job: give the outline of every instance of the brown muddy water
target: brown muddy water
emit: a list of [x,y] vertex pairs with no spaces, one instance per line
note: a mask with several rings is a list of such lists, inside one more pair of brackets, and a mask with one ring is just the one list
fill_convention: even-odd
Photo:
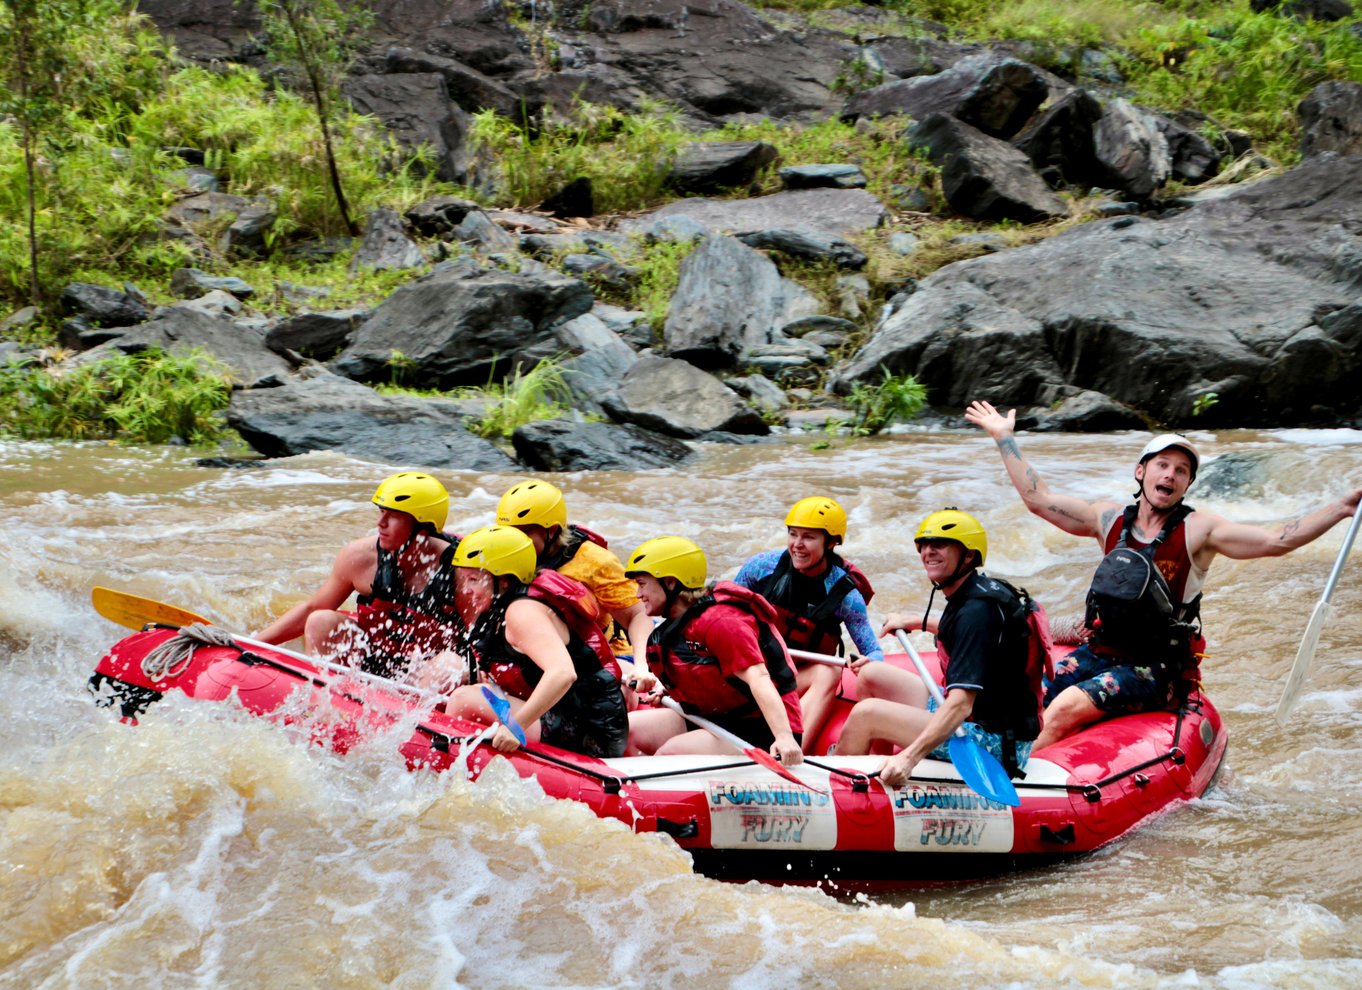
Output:
[[[1344,571],[1306,693],[1286,730],[1271,715],[1301,634],[1341,545],[1345,526],[1284,559],[1214,564],[1203,608],[1212,651],[1204,679],[1230,730],[1230,752],[1206,798],[1175,808],[1104,851],[1056,867],[956,886],[840,900],[814,890],[720,883],[692,874],[687,856],[659,835],[636,836],[569,803],[552,803],[513,775],[489,772],[479,783],[405,770],[387,738],[340,758],[227,706],[168,697],[132,729],[91,704],[84,684],[100,654],[124,633],[89,608],[90,587],[101,584],[181,605],[238,630],[256,629],[322,581],[337,546],[373,527],[372,488],[394,468],[328,454],[291,459],[260,470],[202,470],[188,452],[88,445],[0,444],[0,734],[0,988],[419,987],[687,988],[1096,987],[1332,988],[1362,986],[1362,550]],[[910,539],[923,514],[949,504],[976,512],[990,531],[990,572],[1022,582],[1059,616],[1078,610],[1098,549],[1029,517],[1009,487],[992,444],[979,433],[925,432],[814,447],[806,440],[706,449],[698,464],[677,472],[559,475],[572,517],[604,533],[622,554],[652,535],[686,533],[707,548],[713,573],[730,577],[749,553],[781,544],[785,508],[806,494],[832,494],[851,514],[847,552],[876,582],[875,613],[922,608],[927,590]],[[1262,523],[1293,517],[1362,482],[1362,433],[1345,431],[1195,434],[1205,456],[1266,454],[1266,478],[1188,500],[1239,520]],[[1124,498],[1143,436],[1023,436],[1021,445],[1054,489],[1090,497]],[[449,525],[462,531],[491,521],[497,498],[517,477],[437,471],[456,499]]]

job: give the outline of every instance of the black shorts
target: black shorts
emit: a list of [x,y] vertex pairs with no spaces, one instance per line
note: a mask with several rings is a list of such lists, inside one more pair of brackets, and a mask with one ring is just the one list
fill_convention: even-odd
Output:
[[[703,717],[724,729],[751,745],[762,750],[769,750],[774,742],[774,734],[761,714],[739,716],[718,714]],[[795,732],[794,737],[797,744],[801,742],[801,733]],[[701,727],[692,725],[693,729]]]
[[545,743],[586,755],[602,758],[623,756],[626,747],[628,734],[628,713],[618,680],[610,671],[602,669],[588,676],[579,677],[567,694],[540,718],[541,740]]

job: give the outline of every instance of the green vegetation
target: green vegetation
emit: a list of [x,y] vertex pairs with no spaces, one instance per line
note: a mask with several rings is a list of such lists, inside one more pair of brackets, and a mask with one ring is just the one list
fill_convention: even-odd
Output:
[[1199,394],[1194,400],[1192,406],[1192,412],[1193,416],[1199,416],[1208,411],[1218,403],[1219,399],[1218,393],[1213,391],[1209,391]]
[[[126,13],[127,0],[98,0],[100,22],[74,24],[64,38],[77,70],[66,79],[56,118],[37,131],[36,182],[28,184],[22,126],[0,117],[0,298],[14,304],[31,296],[26,199],[33,188],[40,302],[49,305],[64,284],[76,279],[118,286],[125,279],[143,284],[152,296],[175,268],[187,265],[239,274],[257,262],[219,256],[215,241],[234,217],[229,213],[201,223],[184,237],[163,235],[164,213],[185,192],[185,162],[172,149],[195,149],[233,195],[268,200],[278,217],[266,240],[279,248],[294,240],[347,233],[337,212],[322,140],[311,105],[288,91],[272,90],[252,69],[179,67],[165,55],[164,42],[144,18]],[[422,159],[399,153],[391,137],[370,120],[349,112],[335,120],[336,166],[349,201],[361,214],[380,204],[401,208],[430,195],[436,187]],[[320,284],[312,266],[274,255],[270,265],[279,279]],[[349,282],[342,265],[330,284],[344,286]]]
[[230,377],[224,369],[204,353],[176,356],[150,350],[136,354],[112,358],[64,371],[12,365],[0,367],[0,435],[28,439],[109,439],[133,443],[165,443],[177,438],[193,445],[209,445],[229,435],[222,416],[230,396]]
[[478,389],[464,389],[457,392],[461,397],[483,399],[486,403],[483,414],[470,425],[472,431],[488,439],[507,441],[518,427],[537,420],[554,419],[566,414],[570,409],[571,396],[566,377],[569,372],[556,359],[542,359],[530,371],[522,373],[519,363],[503,381],[490,380],[486,386]]
[[[649,103],[632,112],[578,102],[520,120],[477,113],[470,132],[470,183],[463,189],[435,181],[430,155],[407,153],[374,121],[338,108],[335,85],[373,0],[255,0],[273,61],[286,71],[275,78],[230,63],[206,68],[184,64],[131,0],[0,0],[0,316],[30,300],[40,307],[37,321],[8,335],[29,345],[53,342],[57,293],[70,281],[134,285],[163,303],[170,273],[186,265],[243,278],[256,288],[252,304],[277,315],[295,308],[288,283],[326,290],[327,307],[373,305],[412,277],[409,272],[349,272],[354,222],[379,205],[399,210],[436,193],[463,195],[503,207],[533,207],[577,177],[590,178],[597,212],[608,215],[654,207],[671,198],[665,179],[681,145],[696,140],[762,140],[776,146],[780,159],[756,178],[761,192],[777,190],[779,166],[852,161],[866,174],[869,191],[896,212],[887,226],[854,239],[869,258],[870,314],[905,281],[985,250],[955,238],[987,230],[1014,246],[1044,238],[1094,216],[1083,200],[1070,193],[1070,217],[1034,226],[975,224],[948,216],[934,167],[905,150],[901,119],[800,124],[753,120],[700,134],[687,131],[677,111]],[[1249,0],[889,0],[849,14],[845,0],[751,0],[785,28],[808,22],[845,32],[857,45],[874,36],[948,33],[955,40],[1011,39],[1021,56],[1085,83],[1093,70],[1119,73],[1124,96],[1161,111],[1196,110],[1206,115],[1204,134],[1216,141],[1227,128],[1246,130],[1259,153],[1285,166],[1299,159],[1296,105],[1319,81],[1362,78],[1360,19],[1330,24],[1250,11]],[[120,379],[122,370],[52,372],[5,369],[0,427],[12,435],[149,437],[133,402],[116,393],[107,422],[80,410],[84,396]],[[169,225],[168,213],[189,191],[188,163],[201,157],[213,180],[234,197],[270,205],[276,216],[261,257],[227,256],[219,244],[234,212]],[[551,414],[568,402],[560,365],[548,363],[478,391],[490,410],[479,428],[490,436],[507,437],[516,423]],[[660,333],[690,244],[651,243],[626,262],[639,274],[633,287],[597,285],[599,298],[644,311]],[[855,431],[869,433],[913,412],[915,381],[887,378],[854,394]],[[543,68],[557,63],[552,7],[503,0],[502,6]],[[833,303],[839,271],[775,256],[782,271]],[[831,85],[848,94],[881,81],[874,60],[850,58]],[[163,435],[212,436],[142,403],[140,415],[174,422]],[[905,257],[890,249],[891,235],[911,231],[919,246]],[[1245,157],[1216,181],[1234,181],[1265,163]],[[391,384],[411,379],[408,358],[392,356]],[[168,372],[169,389],[194,376],[181,367]],[[1193,413],[1209,411],[1216,396],[1197,396]],[[289,248],[326,243],[328,249],[309,256]]]
[[373,21],[372,12],[360,4],[343,4],[333,0],[254,0],[265,30],[268,52],[276,63],[301,73],[318,123],[327,165],[327,176],[341,221],[351,236],[357,236],[360,230],[351,216],[337,162],[333,125],[344,116],[341,88],[346,71],[352,60],[351,44]]
[[679,283],[680,265],[699,244],[695,241],[663,242],[651,245],[640,259],[631,264],[639,274],[639,280],[627,297],[617,301],[645,313],[656,335],[660,335],[668,315],[671,298]]
[[656,103],[645,103],[632,115],[614,107],[578,102],[562,114],[549,107],[540,121],[514,120],[486,111],[475,115],[470,133],[472,160],[486,162],[481,173],[475,170],[469,181],[475,189],[490,179],[502,204],[533,207],[575,179],[585,177],[592,181],[595,208],[599,213],[639,209],[660,202],[664,197],[664,181],[679,145],[695,138],[684,131],[675,112]]
[[[534,421],[560,418],[571,411],[572,397],[567,381],[570,372],[558,358],[544,358],[526,373],[518,362],[510,374],[500,378],[494,367],[486,385],[448,390],[407,388],[396,384],[378,385],[377,390],[386,394],[411,395],[429,398],[455,398],[480,411],[468,426],[470,431],[492,441],[508,441],[517,428]],[[395,365],[410,360],[396,351],[391,362]]]
[[[1259,152],[1285,165],[1299,160],[1297,104],[1314,86],[1329,79],[1362,81],[1362,38],[1355,19],[1331,23],[1295,18],[1273,11],[1253,13],[1247,0],[1013,0],[1001,4],[988,0],[887,0],[881,5],[888,16],[875,25],[878,33],[925,34],[924,21],[946,25],[961,40],[1007,39],[1023,43],[1025,58],[1064,75],[1082,75],[1084,51],[1101,51],[1124,78],[1127,97],[1165,112],[1196,110],[1209,116],[1218,130],[1230,128],[1247,131]],[[864,24],[832,18],[833,9],[846,6],[836,0],[754,0],[754,6],[804,12],[826,27],[860,32]],[[851,63],[843,72],[843,84],[851,90],[865,83],[866,69]]]
[[883,379],[879,385],[856,384],[846,401],[856,415],[849,425],[852,435],[863,436],[877,434],[897,420],[907,420],[916,416],[926,404],[927,389],[911,375],[897,376],[882,367]]

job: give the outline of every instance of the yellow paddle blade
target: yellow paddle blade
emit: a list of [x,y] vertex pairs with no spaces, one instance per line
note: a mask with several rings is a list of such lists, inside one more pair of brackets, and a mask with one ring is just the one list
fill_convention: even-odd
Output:
[[149,624],[157,623],[175,626],[181,626],[197,623],[211,624],[210,620],[187,610],[162,602],[103,587],[94,587],[91,594],[93,607],[101,616],[127,628],[139,630]]

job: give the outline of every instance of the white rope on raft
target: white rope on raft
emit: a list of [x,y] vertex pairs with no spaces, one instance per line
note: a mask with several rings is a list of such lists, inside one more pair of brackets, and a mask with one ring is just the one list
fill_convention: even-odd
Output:
[[222,628],[203,623],[195,623],[181,628],[177,634],[149,651],[142,660],[141,667],[143,674],[153,682],[176,677],[188,667],[192,660],[195,649],[201,646],[211,646],[222,647],[235,645],[233,636]]

